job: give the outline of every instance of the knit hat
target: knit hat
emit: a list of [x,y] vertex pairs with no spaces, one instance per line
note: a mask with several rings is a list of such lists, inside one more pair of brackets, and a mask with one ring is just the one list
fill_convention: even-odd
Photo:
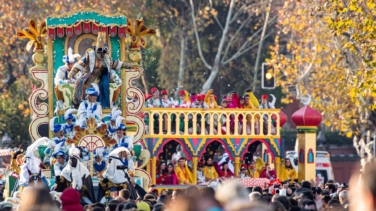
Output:
[[137,209],[140,211],[150,211],[150,207],[147,203],[142,201],[142,202],[137,203]]
[[61,199],[62,205],[62,210],[67,211],[85,211],[80,203],[80,199],[81,197],[78,191],[72,188],[68,188],[64,190],[60,199]]

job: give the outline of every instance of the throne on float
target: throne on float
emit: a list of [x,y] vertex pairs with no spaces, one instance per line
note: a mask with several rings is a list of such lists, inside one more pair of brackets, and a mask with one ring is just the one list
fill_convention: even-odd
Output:
[[[48,123],[51,118],[64,115],[64,110],[54,112],[57,102],[54,90],[56,86],[63,94],[65,109],[70,107],[73,97],[74,84],[54,84],[54,79],[58,68],[64,64],[62,57],[68,53],[69,48],[73,49],[74,54],[85,55],[86,51],[90,50],[96,41],[98,32],[106,32],[106,39],[109,50],[109,54],[113,59],[131,63],[132,69],[122,69],[117,72],[122,83],[110,83],[110,103],[113,104],[113,96],[116,91],[120,92],[119,97],[116,103],[122,111],[122,115],[126,118],[124,122],[130,130],[126,132],[134,136],[135,152],[138,164],[135,174],[143,183],[144,188],[147,188],[151,180],[150,175],[142,168],[146,166],[150,157],[147,149],[141,150],[142,146],[137,144],[142,138],[145,131],[145,124],[140,114],[144,103],[144,96],[141,90],[132,86],[132,81],[137,79],[141,75],[143,70],[140,65],[141,56],[140,47],[146,47],[146,42],[142,37],[156,34],[154,30],[146,28],[141,20],[136,20],[135,24],[125,16],[119,13],[113,14],[90,10],[82,10],[82,11],[66,13],[61,15],[52,15],[38,25],[36,21],[30,20],[28,28],[17,32],[17,37],[30,39],[26,50],[34,49],[33,61],[36,65],[30,69],[31,75],[37,80],[41,82],[41,86],[33,90],[29,100],[30,106],[34,115],[29,127],[30,135],[34,140],[48,135]],[[92,152],[98,147],[106,145],[110,142],[90,120],[92,126],[82,132],[80,137],[76,136],[70,141],[80,146],[86,146]],[[126,98],[138,96],[139,104],[127,103]],[[103,118],[111,112],[111,108],[103,108]],[[64,118],[59,118],[60,123],[64,123]],[[43,38],[47,35],[47,46]],[[48,136],[52,137],[51,131]]]
[[[57,69],[65,63],[62,60],[63,56],[67,54],[70,47],[74,53],[83,56],[87,53],[85,52],[92,50],[92,46],[94,46],[96,42],[98,32],[104,32],[108,35],[106,40],[109,50],[109,55],[115,60],[119,60],[124,61],[126,58],[126,45],[125,41],[127,24],[127,18],[121,14],[107,15],[92,11],[82,11],[84,12],[73,13],[69,13],[65,15],[57,16],[51,16],[46,19],[46,23],[48,28],[48,50],[53,56],[48,58],[49,62],[48,70],[51,76],[55,77]],[[57,85],[57,89],[63,93],[64,101],[64,108],[69,108],[72,103],[73,92],[75,84],[53,84],[53,79],[49,85],[50,90]],[[115,91],[120,91],[121,83],[110,83],[110,103],[111,107],[115,103],[113,97]],[[54,105],[56,105],[56,96],[54,96]],[[105,112],[104,113],[108,113],[108,108]],[[116,72],[120,76],[120,72]]]

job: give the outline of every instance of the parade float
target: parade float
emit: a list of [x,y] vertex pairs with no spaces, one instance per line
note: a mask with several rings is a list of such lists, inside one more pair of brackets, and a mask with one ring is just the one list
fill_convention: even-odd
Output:
[[[30,73],[41,85],[31,93],[29,100],[33,116],[29,129],[32,140],[36,140],[44,136],[54,137],[48,128],[49,121],[55,118],[60,123],[64,123],[64,112],[72,106],[75,87],[75,83],[65,84],[55,84],[54,79],[58,68],[63,65],[62,57],[72,48],[73,53],[82,55],[91,50],[93,45],[97,40],[99,33],[104,32],[109,54],[113,60],[127,61],[132,65],[128,68],[121,68],[117,73],[122,83],[112,83],[108,84],[110,92],[108,96],[110,103],[110,107],[103,107],[103,116],[109,115],[113,106],[118,106],[125,118],[123,122],[128,129],[127,135],[133,135],[133,152],[136,168],[133,179],[146,190],[150,184],[156,184],[157,164],[159,160],[174,160],[174,156],[184,156],[191,164],[194,180],[196,181],[197,165],[204,155],[221,156],[225,153],[234,164],[235,169],[234,173],[238,175],[242,164],[253,159],[253,154],[262,146],[262,156],[264,161],[274,165],[278,176],[280,172],[279,164],[284,156],[284,144],[279,131],[288,118],[280,109],[215,109],[206,110],[194,108],[181,109],[165,108],[144,108],[145,99],[142,91],[132,85],[132,81],[138,79],[144,70],[140,62],[142,58],[142,49],[146,47],[145,36],[155,35],[155,31],[146,27],[141,20],[132,20],[121,14],[110,14],[92,10],[84,10],[60,15],[52,15],[39,23],[30,19],[29,27],[17,33],[18,38],[30,39],[26,50],[33,50],[34,54],[32,58],[35,66],[30,69]],[[107,136],[105,127],[100,128],[95,119],[88,118],[86,128],[74,127],[75,135],[67,138],[67,143],[87,148],[90,152],[90,162],[93,163],[93,153],[96,148],[114,145],[114,140]],[[304,159],[306,152],[312,153],[306,156],[310,158],[315,151],[312,144],[305,146],[304,142],[315,139],[315,124],[307,124],[305,115],[312,110],[305,111],[294,116],[302,122],[299,126],[302,157],[299,161],[299,166],[308,163],[314,165],[315,159]],[[267,124],[261,124],[258,130],[242,127],[248,120],[250,125],[254,125],[262,117]],[[51,185],[54,185],[53,174],[49,168],[43,171]],[[157,189],[169,189],[184,188],[187,186],[169,186],[157,185]],[[10,195],[14,181],[12,177],[7,184],[6,190]],[[39,156],[43,161],[45,146],[39,146]],[[204,122],[213,126],[205,133]],[[132,99],[136,97],[139,103],[128,102],[127,98]],[[179,122],[185,125],[179,133],[176,129],[180,127]],[[215,123],[218,117],[224,118],[223,122]],[[188,129],[189,121],[193,122],[193,128]],[[230,121],[235,121],[234,128],[230,128]],[[223,129],[232,133],[219,132]],[[65,103],[59,105],[59,99]],[[315,178],[315,174],[309,176]],[[60,96],[55,95],[58,91]],[[92,168],[89,173],[93,174]]]

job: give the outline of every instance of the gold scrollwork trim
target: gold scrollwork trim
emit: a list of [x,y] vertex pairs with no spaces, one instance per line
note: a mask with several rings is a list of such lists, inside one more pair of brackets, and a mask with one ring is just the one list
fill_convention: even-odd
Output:
[[[48,112],[49,119],[53,118],[54,112],[54,106],[53,102],[54,94],[53,89],[54,91],[53,82],[53,71],[54,73],[53,66],[53,41],[52,39],[48,39],[48,45],[47,52],[49,56],[48,57],[48,84],[47,89],[49,90],[48,95],[49,113]],[[52,132],[49,129],[49,137],[52,138],[53,136]]]

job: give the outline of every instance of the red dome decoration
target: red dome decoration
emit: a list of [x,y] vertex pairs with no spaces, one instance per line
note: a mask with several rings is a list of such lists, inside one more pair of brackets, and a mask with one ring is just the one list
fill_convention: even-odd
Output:
[[286,114],[283,112],[281,110],[279,116],[280,114],[280,127],[281,127],[287,122],[287,118],[288,118]]
[[292,116],[292,119],[294,123],[298,126],[318,126],[322,120],[322,114],[308,106],[304,106],[304,107],[295,112]]

